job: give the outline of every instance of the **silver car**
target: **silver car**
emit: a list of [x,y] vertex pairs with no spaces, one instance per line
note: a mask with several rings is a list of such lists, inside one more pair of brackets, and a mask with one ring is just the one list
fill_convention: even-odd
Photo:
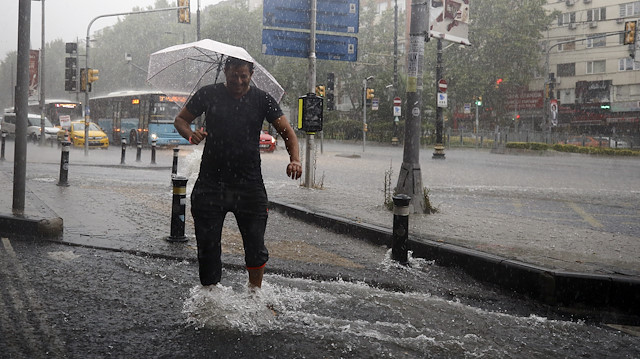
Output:
[[[27,138],[34,141],[39,141],[41,136],[41,116],[36,114],[28,114]],[[15,136],[16,117],[16,113],[4,113],[2,120],[2,131],[6,132],[11,136]],[[45,140],[49,140],[51,141],[56,140],[59,128],[54,127],[47,117],[45,119],[45,125],[44,132]]]

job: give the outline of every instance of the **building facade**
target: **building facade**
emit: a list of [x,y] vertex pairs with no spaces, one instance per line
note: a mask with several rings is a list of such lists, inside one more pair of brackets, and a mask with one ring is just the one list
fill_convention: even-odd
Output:
[[616,0],[550,0],[545,7],[549,12],[559,12],[557,18],[544,35],[540,47],[543,54],[542,72],[529,86],[530,90],[542,89],[549,102],[558,112],[543,114],[560,129],[569,132],[639,137],[640,131],[640,62],[634,61],[635,45],[625,45],[625,37],[629,35],[625,30],[628,22],[636,22],[640,16],[640,1]]

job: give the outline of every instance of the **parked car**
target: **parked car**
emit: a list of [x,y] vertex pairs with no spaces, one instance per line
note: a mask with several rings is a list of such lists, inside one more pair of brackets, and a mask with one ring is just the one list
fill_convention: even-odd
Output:
[[[28,114],[27,117],[28,122],[27,133],[27,138],[36,142],[40,140],[41,134],[41,115],[35,114]],[[16,113],[10,112],[3,115],[1,128],[11,136],[15,136],[16,120]],[[49,119],[45,117],[45,139],[51,141],[55,140],[59,129],[53,126]]]
[[569,138],[565,141],[559,143],[579,146],[594,147],[605,147],[608,145],[607,142],[603,142],[593,137],[589,136],[574,136]]
[[[68,136],[68,139],[74,147],[84,147],[85,141],[85,121],[72,121],[68,129],[62,129],[58,131],[57,138],[59,142],[65,141]],[[107,149],[109,145],[109,141],[108,137],[97,124],[90,122],[88,132],[88,142],[89,148],[100,148]]]
[[596,137],[595,139],[601,143],[603,147],[617,148],[620,149],[626,148],[630,148],[629,144],[627,142],[620,139],[607,137]]
[[630,147],[629,143],[623,140],[619,139],[611,138],[609,142],[609,146],[612,148],[625,149],[631,148]]
[[272,136],[266,131],[262,131],[260,135],[259,146],[260,151],[268,152],[272,152],[275,151],[276,147],[276,139]]

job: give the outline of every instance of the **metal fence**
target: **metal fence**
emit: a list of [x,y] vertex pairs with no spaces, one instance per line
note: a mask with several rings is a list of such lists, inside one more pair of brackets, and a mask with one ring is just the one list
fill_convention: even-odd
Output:
[[[636,149],[640,148],[640,136],[614,136],[602,134],[597,134],[587,133],[579,135],[556,131],[546,132],[528,130],[522,131],[507,130],[489,131],[479,131],[477,134],[470,131],[446,129],[443,137],[444,145],[449,148],[454,147],[462,147],[495,148],[504,145],[509,142],[544,143],[551,145],[556,144],[571,144],[581,146],[589,146],[611,148],[625,148]],[[431,134],[423,138],[423,145],[430,145],[435,144],[435,135]]]

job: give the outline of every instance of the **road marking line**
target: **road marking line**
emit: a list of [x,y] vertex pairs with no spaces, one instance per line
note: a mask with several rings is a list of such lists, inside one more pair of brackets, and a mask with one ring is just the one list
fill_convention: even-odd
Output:
[[516,211],[520,212],[521,211],[523,206],[522,202],[518,199],[513,199],[512,202],[513,206],[515,207]]
[[579,206],[576,203],[572,202],[566,202],[568,206],[576,212],[582,219],[593,227],[599,228],[603,228],[603,224],[596,219]]

